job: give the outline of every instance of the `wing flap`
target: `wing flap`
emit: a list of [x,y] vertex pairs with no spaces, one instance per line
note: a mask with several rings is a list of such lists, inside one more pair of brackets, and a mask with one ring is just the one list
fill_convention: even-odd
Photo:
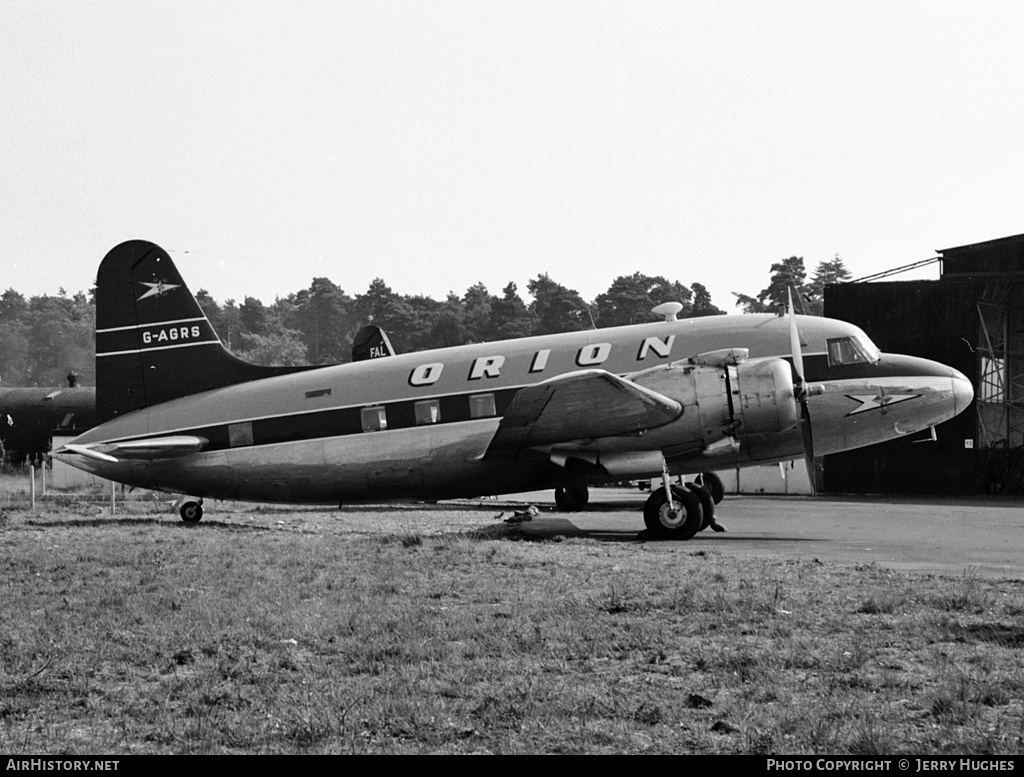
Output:
[[682,406],[674,400],[602,370],[589,370],[567,374],[523,389],[515,395],[484,457],[510,455],[523,448],[634,433],[665,424],[677,418],[682,412]]

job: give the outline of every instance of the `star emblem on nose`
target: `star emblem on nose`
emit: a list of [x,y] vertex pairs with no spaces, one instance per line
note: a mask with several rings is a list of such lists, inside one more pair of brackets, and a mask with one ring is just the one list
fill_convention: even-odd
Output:
[[900,393],[888,394],[883,390],[879,390],[877,393],[869,394],[845,395],[850,399],[858,402],[859,406],[847,414],[847,417],[872,410],[879,409],[884,413],[887,407],[919,397],[921,394],[904,394]]

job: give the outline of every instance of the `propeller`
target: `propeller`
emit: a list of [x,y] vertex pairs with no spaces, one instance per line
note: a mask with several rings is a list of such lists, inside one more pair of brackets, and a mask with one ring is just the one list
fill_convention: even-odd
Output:
[[821,386],[809,386],[805,376],[800,339],[795,316],[792,294],[792,288],[788,288],[788,313],[792,355],[796,379],[794,387],[796,398],[800,404],[800,424],[809,479],[812,491],[815,489],[815,471],[812,427],[808,402],[808,396],[821,393]]

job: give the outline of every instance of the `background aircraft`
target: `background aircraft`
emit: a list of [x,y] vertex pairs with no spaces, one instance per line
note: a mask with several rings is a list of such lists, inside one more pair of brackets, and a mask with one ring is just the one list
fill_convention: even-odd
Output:
[[263,367],[242,362],[225,350],[165,250],[145,241],[130,241],[113,248],[102,261],[97,280],[97,408],[100,425],[57,451],[75,466],[129,485],[199,496],[181,507],[185,521],[200,520],[202,497],[263,501],[324,503],[405,498],[434,499],[556,488],[566,506],[585,504],[588,485],[643,476],[661,483],[645,503],[644,520],[652,536],[686,539],[706,525],[709,499],[706,489],[672,487],[671,475],[786,460],[808,453],[832,453],[927,429],[963,411],[974,397],[970,382],[956,370],[916,357],[879,353],[866,335],[852,324],[818,317],[738,316],[675,320],[672,307],[659,306],[666,319],[656,323],[461,346],[313,369]]
[[56,431],[66,435],[76,435],[95,426],[95,388],[77,387],[77,375],[68,375],[69,386],[50,388],[0,388],[0,444],[8,460],[16,464],[44,456],[49,452],[51,436]]

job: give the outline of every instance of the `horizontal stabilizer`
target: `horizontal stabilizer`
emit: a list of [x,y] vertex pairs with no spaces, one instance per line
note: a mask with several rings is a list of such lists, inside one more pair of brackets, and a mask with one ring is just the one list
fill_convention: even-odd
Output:
[[589,370],[567,374],[523,389],[516,393],[484,457],[512,455],[522,448],[598,438],[638,432],[671,422],[683,412],[678,402],[602,370]]
[[202,437],[186,435],[84,445],[72,443],[65,444],[62,448],[54,452],[55,455],[69,453],[81,455],[101,461],[114,462],[124,459],[159,459],[174,458],[198,452],[208,444],[208,440]]
[[53,451],[53,455],[72,454],[81,455],[85,457],[100,461],[116,463],[118,460],[114,457],[100,452],[87,445],[77,445],[69,442],[57,450]]

